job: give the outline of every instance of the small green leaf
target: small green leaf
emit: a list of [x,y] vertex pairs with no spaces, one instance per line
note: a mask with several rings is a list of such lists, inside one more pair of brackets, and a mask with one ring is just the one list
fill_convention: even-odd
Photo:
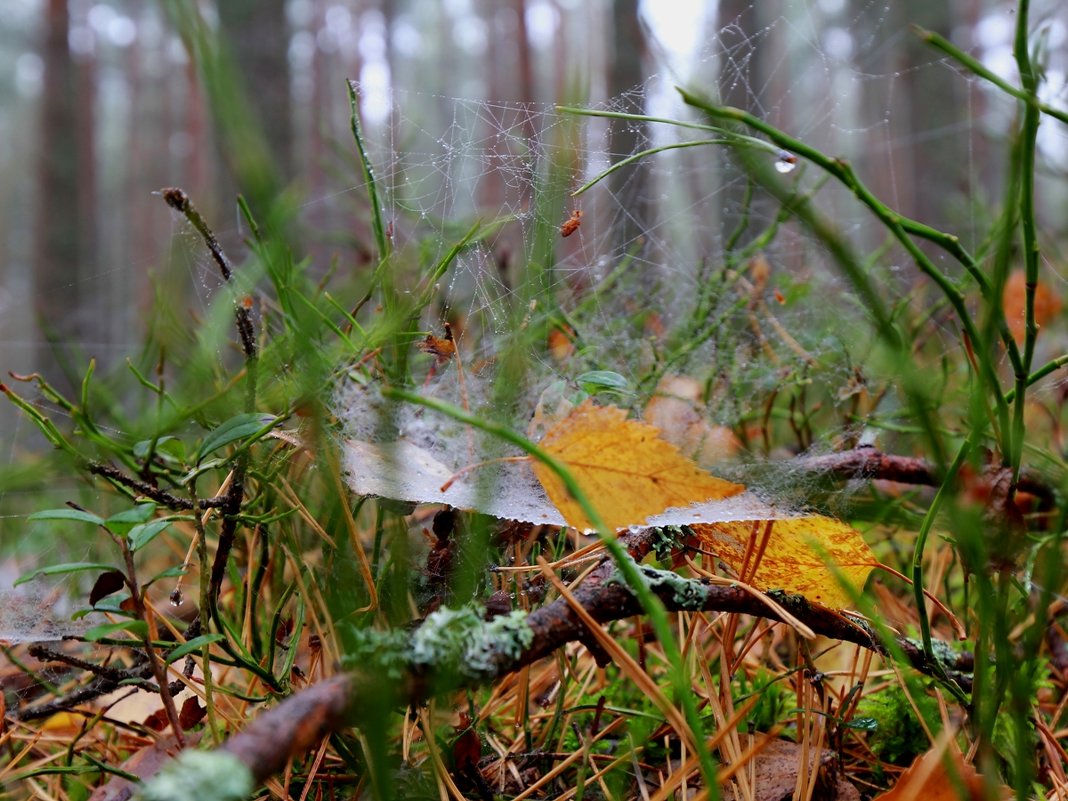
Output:
[[156,503],[142,503],[131,509],[125,510],[109,517],[105,522],[105,526],[115,534],[121,536],[125,535],[137,525],[145,523],[151,519],[155,512],[157,507]]
[[[155,453],[179,461],[183,460],[185,456],[184,442],[173,436],[165,436],[155,440]],[[152,440],[143,440],[136,443],[132,448],[135,458],[144,459],[148,454],[149,448],[152,444]]]
[[134,636],[140,638],[146,637],[148,633],[147,624],[141,620],[128,620],[114,623],[104,624],[88,629],[83,636],[87,641],[94,642],[101,639],[110,638],[113,634],[125,631]]
[[145,546],[164,530],[170,526],[173,521],[170,519],[159,519],[133,526],[126,534],[131,550],[136,551]]
[[201,463],[180,477],[176,483],[183,485],[187,485],[195,478],[227,463],[226,459],[217,458],[213,459],[209,459]]
[[180,659],[188,654],[199,650],[206,645],[225,639],[224,635],[220,633],[212,633],[198,636],[184,643],[176,648],[167,655],[166,662],[169,664]]
[[13,587],[41,576],[52,575],[60,575],[90,570],[117,570],[115,566],[109,564],[92,562],[77,562],[75,563],[63,563],[40,568],[24,574],[15,581]]
[[256,435],[262,436],[270,430],[279,418],[273,415],[256,413],[247,413],[235,416],[226,421],[209,433],[197,451],[196,462],[198,463],[207,455],[229,444],[250,438]]
[[59,508],[37,512],[28,516],[28,520],[70,520],[91,523],[95,525],[104,525],[104,519],[94,514],[87,511],[70,508]]
[[875,718],[869,717],[860,717],[844,722],[841,725],[846,728],[869,732],[877,731],[879,727],[878,722]]
[[127,601],[130,597],[127,591],[101,599],[95,607],[91,608],[78,610],[71,615],[72,620],[79,620],[91,614],[107,613],[121,617],[135,618],[136,613],[131,610],[121,608],[121,605]]
[[154,576],[147,582],[145,584],[146,587],[157,581],[168,578],[176,578],[184,575],[186,571],[185,567],[181,565],[170,567]]
[[629,383],[625,377],[618,373],[612,371],[598,370],[584,373],[576,378],[580,387],[586,392],[592,395],[604,392],[612,392],[622,394],[633,394],[629,387]]

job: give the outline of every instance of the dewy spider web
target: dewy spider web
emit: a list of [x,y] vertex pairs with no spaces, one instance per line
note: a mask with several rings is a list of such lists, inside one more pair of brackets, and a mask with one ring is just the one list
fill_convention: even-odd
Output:
[[[535,183],[551,163],[566,165],[566,190],[576,189],[621,159],[641,151],[715,135],[662,123],[571,116],[552,108],[393,90],[393,120],[372,158],[389,167],[381,177],[390,189],[387,211],[399,236],[456,217],[504,215],[511,220],[497,235],[462,255],[444,283],[441,316],[425,318],[427,329],[440,331],[443,316],[462,323],[461,352],[467,363],[486,363],[511,335],[516,315],[504,312],[519,290],[525,258],[541,226],[560,227],[575,207],[583,212],[579,229],[556,245],[557,258],[546,291],[570,319],[581,312],[580,350],[559,362],[542,349],[531,350],[527,394],[516,405],[515,427],[522,431],[542,389],[556,379],[571,381],[591,369],[620,373],[640,396],[648,396],[660,374],[683,373],[714,384],[712,414],[717,422],[733,423],[756,416],[755,404],[785,382],[814,379],[841,388],[844,404],[854,369],[869,356],[866,313],[831,269],[819,243],[794,223],[783,224],[762,252],[771,273],[761,278],[753,252],[737,257],[744,244],[774,225],[778,207],[759,194],[747,201],[747,179],[719,146],[663,151],[621,169],[572,202],[550,207],[556,216],[550,219],[536,202]],[[960,141],[958,172],[969,181],[976,173],[973,144],[985,135],[974,116],[981,100],[982,125],[1001,129],[1008,105],[955,70],[934,52],[905,71],[882,69],[910,34],[885,7],[870,3],[852,12],[830,1],[806,11],[791,8],[753,32],[732,21],[718,31],[687,85],[719,87],[724,100],[746,108],[820,149],[850,158],[861,174],[876,173],[873,183],[890,204],[910,214],[918,191],[904,171],[917,150],[945,140]],[[902,97],[922,82],[953,80],[967,98],[956,124],[901,135],[893,115]],[[666,78],[659,76],[620,97],[590,107],[606,114],[644,114],[705,123],[679,102]],[[819,189],[818,202],[832,213],[840,231],[868,253],[884,235],[844,189],[833,184]],[[705,314],[725,335],[709,337],[677,359],[663,353],[664,341],[684,328],[697,296],[713,286]],[[354,438],[374,441],[380,403],[362,389],[339,401]],[[887,249],[869,265],[891,294],[906,294],[918,277],[901,253]],[[432,415],[419,411],[419,442],[439,455],[464,452],[448,439],[434,444]],[[451,122],[443,133],[428,129],[415,115],[429,107],[450,109]],[[457,380],[446,369],[424,391],[458,403]],[[980,235],[974,209],[965,208],[955,221],[971,247]],[[490,390],[471,395],[471,411],[499,416]],[[799,189],[815,190],[819,176],[806,169],[784,169]],[[956,335],[938,319],[933,326],[944,329],[946,353],[957,352]],[[993,32],[983,46],[994,52],[1005,44]],[[493,369],[472,376],[468,386],[492,379]],[[1006,22],[1004,9],[996,9],[987,28]],[[792,168],[791,154],[767,154]],[[439,225],[440,249],[448,246],[447,230]],[[617,149],[621,129],[630,147]],[[841,432],[828,429],[825,444]],[[482,451],[460,461],[477,461]]]

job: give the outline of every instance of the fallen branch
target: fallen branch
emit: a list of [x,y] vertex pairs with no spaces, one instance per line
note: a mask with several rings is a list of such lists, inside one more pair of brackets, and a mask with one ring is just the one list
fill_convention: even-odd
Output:
[[[922,458],[888,454],[871,447],[860,447],[851,450],[797,459],[791,463],[791,468],[795,467],[808,472],[827,475],[840,480],[860,479],[871,480],[883,480],[915,485],[938,487],[943,481],[936,467]],[[1033,495],[1039,499],[1039,509],[1051,509],[1056,500],[1054,489],[1040,476],[1025,470],[1020,475],[1015,490]],[[997,471],[998,467],[991,465],[987,472]]]
[[[219,750],[248,770],[254,787],[282,769],[289,759],[314,747],[327,735],[348,725],[358,724],[363,710],[384,708],[382,676],[371,671],[341,674],[302,691],[262,715],[227,741]],[[391,706],[421,704],[435,691],[489,682],[539,660],[570,642],[587,639],[590,635],[578,612],[566,599],[560,598],[525,616],[525,645],[519,650],[503,647],[491,653],[480,670],[457,674],[454,669],[444,683],[431,667],[408,665],[399,681],[391,682]],[[670,611],[709,611],[739,613],[780,621],[780,617],[760,598],[738,587],[685,578],[643,567],[650,589]],[[600,625],[643,613],[631,589],[619,579],[615,564],[608,557],[573,591],[573,601]],[[857,620],[809,603],[802,598],[788,599],[789,612],[820,635],[856,644],[884,655],[889,651],[868,626]],[[653,548],[657,535],[651,528],[621,536],[631,557],[639,561]],[[936,674],[920,646],[900,636],[894,645],[917,670],[929,675]],[[971,654],[952,655],[943,667],[960,686],[970,689]],[[953,653],[948,644],[938,652]],[[429,619],[424,627],[435,625]]]

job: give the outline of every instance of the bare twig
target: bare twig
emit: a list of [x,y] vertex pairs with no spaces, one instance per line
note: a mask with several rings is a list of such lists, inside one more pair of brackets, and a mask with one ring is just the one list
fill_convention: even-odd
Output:
[[190,510],[196,506],[201,509],[216,508],[224,506],[226,502],[226,496],[220,496],[201,500],[196,504],[189,499],[177,496],[140,479],[130,476],[110,464],[99,462],[89,462],[84,466],[89,472],[107,479],[136,492],[142,496],[169,508]]
[[[213,611],[218,598],[228,558],[233,546],[237,527],[237,517],[244,499],[245,477],[248,464],[248,452],[242,451],[237,457],[232,471],[230,486],[220,505],[223,515],[217,550],[210,577],[210,610],[201,610],[202,615]],[[217,265],[224,280],[230,285],[233,281],[233,271],[229,260],[211,229],[191,203],[187,194],[179,188],[167,188],[162,190],[163,198],[168,205],[180,212],[201,236]],[[252,412],[255,406],[258,351],[250,306],[241,299],[235,299],[234,310],[236,324],[245,357],[248,386],[246,401],[246,411]]]

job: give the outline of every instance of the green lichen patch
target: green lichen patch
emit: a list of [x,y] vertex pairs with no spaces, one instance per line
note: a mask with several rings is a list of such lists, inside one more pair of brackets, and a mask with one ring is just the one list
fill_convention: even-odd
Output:
[[532,643],[534,634],[527,622],[525,613],[519,610],[485,621],[480,611],[471,605],[457,609],[442,608],[432,613],[412,636],[407,652],[410,663],[417,669],[443,669],[458,673],[460,677],[473,680],[489,678],[497,674],[497,662],[514,660]]
[[358,669],[395,681],[399,680],[408,672],[426,676],[433,675],[462,682],[483,680],[496,676],[500,666],[518,658],[533,641],[534,633],[527,622],[526,613],[518,610],[485,621],[482,610],[472,605],[456,609],[442,608],[430,614],[415,632],[363,630],[356,634],[356,646],[344,661],[348,669]]
[[236,801],[250,797],[254,788],[252,772],[236,757],[223,751],[203,751],[187,750],[165,765],[160,772],[144,785],[137,797],[141,801],[188,801],[193,798],[202,801]]
[[[661,592],[667,589],[671,594],[672,601],[679,609],[687,611],[697,611],[703,608],[709,594],[709,589],[702,581],[684,577],[670,570],[664,570],[645,565],[636,565],[638,572],[646,586],[652,591]],[[626,580],[617,569],[616,574],[607,581],[627,585]]]

